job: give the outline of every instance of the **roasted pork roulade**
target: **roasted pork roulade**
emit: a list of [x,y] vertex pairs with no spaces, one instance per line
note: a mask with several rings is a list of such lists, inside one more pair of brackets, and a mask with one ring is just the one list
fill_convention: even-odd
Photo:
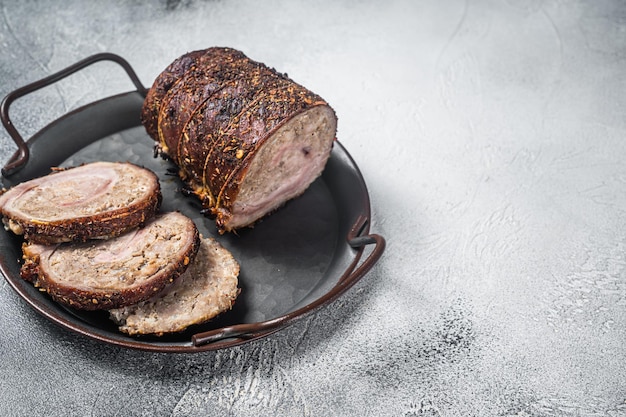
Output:
[[302,194],[322,172],[330,155],[337,128],[337,119],[334,111],[323,99],[274,69],[248,58],[239,51],[228,48],[210,48],[203,51],[190,52],[177,59],[158,76],[148,94],[142,110],[142,120],[149,135],[158,141],[157,149],[176,164],[181,178],[200,199],[205,210],[215,216],[219,232],[229,231],[252,224],[287,201]]

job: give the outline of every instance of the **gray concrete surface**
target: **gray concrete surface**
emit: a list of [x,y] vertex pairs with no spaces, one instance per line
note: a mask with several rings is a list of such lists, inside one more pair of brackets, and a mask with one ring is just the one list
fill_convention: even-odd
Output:
[[[577,0],[309,1],[66,1],[0,1],[0,96],[97,52],[114,52],[128,59],[146,85],[171,61],[187,51],[216,45],[233,47],[288,74],[329,101],[339,116],[339,137],[363,171],[372,198],[373,231],[387,237],[388,247],[380,263],[343,297],[316,314],[268,338],[231,349],[195,354],[172,355],[129,350],[95,342],[53,325],[30,308],[3,279],[0,285],[0,416],[518,416],[626,416],[626,3],[618,0],[582,1]],[[71,108],[132,88],[124,76],[104,63],[16,103],[11,112],[16,125],[27,137]],[[0,133],[0,158],[4,164],[15,147],[3,129]]]

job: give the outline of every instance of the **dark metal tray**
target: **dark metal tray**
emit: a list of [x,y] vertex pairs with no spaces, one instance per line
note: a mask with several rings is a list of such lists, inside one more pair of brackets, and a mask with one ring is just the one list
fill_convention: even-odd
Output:
[[[160,337],[130,337],[118,331],[105,312],[83,312],[63,307],[19,277],[22,239],[4,230],[0,230],[0,270],[12,288],[39,313],[60,326],[88,337],[110,344],[148,351],[171,352],[193,352],[219,349],[237,345],[266,336],[285,327],[330,303],[357,282],[379,259],[385,249],[385,241],[381,236],[369,233],[370,211],[369,196],[361,173],[345,148],[337,141],[323,175],[300,197],[291,201],[255,226],[234,234],[218,235],[212,220],[202,215],[198,200],[183,195],[181,182],[171,173],[174,168],[171,162],[153,156],[154,143],[140,124],[139,115],[146,91],[129,64],[117,55],[105,53],[89,57],[55,74],[14,91],[5,97],[0,110],[3,124],[19,148],[2,171],[3,186],[7,188],[23,181],[49,173],[51,167],[75,165],[96,160],[129,161],[153,170],[160,178],[163,195],[162,211],[179,210],[193,219],[203,235],[214,237],[235,256],[241,267],[239,279],[242,291],[233,309],[212,321],[177,334]],[[18,98],[57,81],[85,67],[101,60],[115,61],[123,67],[138,90],[99,100],[68,113],[45,127],[26,142],[10,121],[9,107]],[[368,245],[371,249],[365,258],[361,259]]]

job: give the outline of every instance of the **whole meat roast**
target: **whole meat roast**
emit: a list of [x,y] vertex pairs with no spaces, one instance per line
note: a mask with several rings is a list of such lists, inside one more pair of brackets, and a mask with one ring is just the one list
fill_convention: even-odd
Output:
[[215,217],[218,230],[224,232],[254,224],[257,220],[281,206],[287,201],[303,193],[322,172],[331,152],[337,129],[337,118],[334,111],[323,99],[272,68],[248,58],[242,52],[229,48],[213,47],[205,50],[189,52],[172,62],[155,80],[146,97],[142,111],[142,121],[149,135],[158,142],[157,151],[169,158],[177,165],[181,178],[201,201],[204,208]]

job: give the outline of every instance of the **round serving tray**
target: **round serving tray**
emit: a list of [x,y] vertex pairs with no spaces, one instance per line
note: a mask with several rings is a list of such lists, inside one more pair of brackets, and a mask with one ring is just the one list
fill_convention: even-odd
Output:
[[[217,233],[213,220],[204,216],[196,197],[186,196],[172,162],[153,156],[154,143],[140,124],[140,112],[146,92],[126,60],[112,54],[97,54],[44,79],[14,91],[3,100],[1,111],[2,122],[17,144],[18,150],[3,170],[3,186],[8,188],[20,182],[49,173],[55,166],[71,166],[98,160],[131,162],[153,170],[160,178],[163,196],[162,211],[178,210],[192,218],[203,236],[215,238],[234,255],[241,267],[239,285],[242,291],[232,310],[205,324],[194,326],[181,333],[159,337],[132,337],[119,332],[106,312],[85,312],[63,307],[19,277],[22,238],[2,229],[0,233],[0,270],[12,288],[39,313],[56,324],[87,337],[111,344],[140,350],[166,352],[194,352],[226,348],[264,337],[289,325],[333,301],[358,281],[378,260],[384,251],[385,241],[380,235],[369,234],[370,206],[366,185],[357,166],[343,146],[336,141],[329,161],[321,177],[303,194],[261,221],[254,227],[223,235]],[[72,111],[48,125],[27,141],[23,141],[9,119],[9,107],[14,100],[101,60],[113,60],[123,67],[137,87],[136,91],[109,97]],[[361,259],[368,244],[372,247],[365,259]]]

